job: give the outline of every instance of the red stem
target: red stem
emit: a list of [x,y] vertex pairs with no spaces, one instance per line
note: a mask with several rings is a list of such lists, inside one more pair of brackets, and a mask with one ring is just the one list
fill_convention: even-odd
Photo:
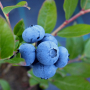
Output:
[[76,59],[71,60],[67,63],[72,63],[77,61],[81,61],[81,58],[78,58]]
[[86,10],[83,10],[83,8],[80,12],[68,20],[67,20],[56,29],[52,34],[54,36],[63,28],[68,24],[73,21],[80,16],[89,12],[90,12],[90,9]]
[[0,1],[1,10],[2,8],[3,10],[3,7]]
[[3,6],[1,2],[0,1],[0,6],[3,13],[11,29],[11,26],[9,18],[9,14],[5,14],[3,11]]

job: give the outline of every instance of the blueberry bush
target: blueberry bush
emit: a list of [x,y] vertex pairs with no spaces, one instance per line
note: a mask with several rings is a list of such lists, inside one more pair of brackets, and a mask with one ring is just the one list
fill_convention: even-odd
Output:
[[[56,86],[57,87],[62,90],[89,90],[90,88],[90,84],[88,80],[90,76],[90,40],[89,38],[85,40],[83,39],[83,35],[89,34],[90,32],[90,25],[86,24],[80,24],[74,23],[74,24],[70,26],[65,26],[67,25],[82,15],[90,12],[90,0],[80,0],[81,11],[76,14],[77,15],[72,16],[77,6],[79,0],[64,0],[63,9],[65,12],[65,16],[66,20],[55,30],[54,29],[57,19],[57,10],[56,5],[54,0],[45,0],[41,8],[38,13],[37,24],[38,25],[32,25],[28,27],[25,28],[25,25],[23,19],[18,22],[15,26],[13,30],[12,30],[9,18],[9,14],[13,9],[21,7],[25,7],[30,10],[26,1],[22,1],[17,4],[16,5],[3,7],[2,3],[0,1],[0,7],[5,17],[0,16],[0,65],[4,64],[2,63],[7,63],[13,66],[28,66],[32,69],[27,72],[27,73],[30,77],[29,81],[30,85],[30,86],[34,86],[38,84],[42,89],[46,89],[48,86],[49,82]],[[10,90],[10,87],[8,83],[4,80],[0,79],[0,84],[3,89],[4,90]],[[66,38],[66,45],[65,47],[61,45],[59,41],[54,38],[57,36]],[[5,87],[3,85],[4,83]]]

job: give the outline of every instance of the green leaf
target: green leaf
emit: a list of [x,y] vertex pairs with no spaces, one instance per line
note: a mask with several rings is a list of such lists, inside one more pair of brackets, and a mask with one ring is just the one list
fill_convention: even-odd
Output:
[[4,60],[0,60],[0,64],[4,63]]
[[63,77],[65,77],[67,73],[64,69],[62,69],[58,68],[56,72],[57,73],[61,75]]
[[90,71],[89,73],[90,68],[90,64],[83,62],[79,62],[81,63],[71,63],[64,67],[63,69],[68,73],[72,75],[74,75],[81,76],[86,78],[90,77]]
[[21,36],[25,28],[24,22],[25,21],[21,20],[15,25],[13,32],[14,30],[14,34],[18,36]]
[[34,75],[32,70],[28,71],[28,72],[30,75],[31,76],[29,81],[30,85],[31,86],[35,85],[39,83],[40,83],[41,79],[35,76]]
[[[55,80],[60,80],[58,79],[63,78],[60,73],[58,73],[56,72],[54,76],[50,78],[49,77],[49,81],[53,81],[52,82]],[[65,70],[64,69],[64,71],[65,71]]]
[[18,49],[19,45],[19,41],[16,41],[15,44],[15,51]]
[[18,58],[22,57],[21,56],[20,52],[19,54],[18,52],[15,57]]
[[54,0],[47,0],[45,1],[51,2]]
[[85,56],[89,58],[90,58],[90,38],[85,45],[84,52]]
[[0,15],[0,59],[6,58],[13,54],[14,48],[14,36],[11,29],[7,23],[4,19],[4,17],[3,19]]
[[90,63],[90,58],[85,57],[81,59],[84,61],[82,62],[89,63]]
[[83,37],[74,37],[72,38],[67,38],[66,41],[66,48],[67,48],[70,55],[71,56],[68,58],[73,59],[75,58],[81,54],[82,54],[82,53],[84,49],[84,44]]
[[78,24],[76,25],[70,26],[65,28],[60,31],[59,31],[58,35],[61,37],[66,37],[67,38],[80,36],[90,33],[90,25],[84,24]]
[[84,47],[86,44],[90,39],[89,38],[85,40],[84,41]]
[[64,5],[63,6],[65,13],[66,20],[67,20],[71,17],[75,10],[77,6],[78,2],[78,0],[64,0]]
[[85,10],[88,9],[90,9],[90,0],[81,0],[80,5],[81,3],[81,8]]
[[34,75],[32,70],[27,72],[31,75],[29,76],[31,76],[29,80],[30,86],[33,86],[37,84],[41,84],[39,85],[44,87],[42,88],[47,88],[48,84],[48,80],[46,80],[39,78]]
[[39,84],[40,88],[45,89],[47,89],[49,85],[48,82],[48,80],[43,80],[45,79],[41,80],[41,83]]
[[16,63],[25,62],[24,59],[20,58],[11,58],[13,59],[5,60],[3,61],[5,62],[15,64]]
[[56,24],[57,16],[56,5],[54,1],[55,0],[46,0],[43,4],[43,5],[40,10],[39,12],[38,19],[38,24],[42,26],[45,30],[46,33],[51,33],[51,32],[54,28]]
[[85,79],[81,77],[77,76],[68,76],[63,78],[59,77],[57,78],[59,79],[54,79],[51,83],[53,84],[61,90],[89,90],[90,88],[90,83]]
[[10,86],[7,81],[6,81],[2,79],[0,79],[0,84],[3,90],[11,90],[10,87]]
[[19,43],[23,42],[23,40],[22,35],[20,36],[16,36],[16,38],[14,39],[19,40]]
[[38,84],[38,83],[35,79],[31,78],[30,77],[29,82],[30,86],[34,86]]
[[20,43],[24,41],[23,40],[22,35],[17,37],[19,38],[19,41]]
[[11,6],[7,6],[3,8],[3,11],[6,15],[7,14],[12,10],[16,8],[23,7],[25,7],[29,9],[30,11],[30,7],[27,6],[27,2],[26,1],[22,1],[20,2],[15,5]]

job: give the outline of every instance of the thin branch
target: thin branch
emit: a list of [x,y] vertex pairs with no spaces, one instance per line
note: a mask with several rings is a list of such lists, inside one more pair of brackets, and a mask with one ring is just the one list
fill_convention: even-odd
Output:
[[72,63],[77,61],[81,61],[81,58],[80,57],[69,61],[68,63]]
[[3,6],[1,2],[0,1],[0,6],[3,13],[11,29],[11,26],[9,18],[9,14],[5,14],[3,11]]
[[67,20],[62,24],[53,32],[52,33],[53,36],[57,35],[58,32],[68,24],[73,21],[77,18],[82,15],[90,12],[90,9],[86,10],[83,10],[83,8],[80,12],[68,20]]
[[17,52],[16,52],[8,59],[11,59],[15,57],[17,53],[18,55],[19,51],[18,49]]

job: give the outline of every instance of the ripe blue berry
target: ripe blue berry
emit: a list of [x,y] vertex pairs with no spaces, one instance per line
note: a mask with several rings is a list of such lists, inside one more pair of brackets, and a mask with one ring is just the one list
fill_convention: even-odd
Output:
[[56,72],[57,67],[54,66],[56,65],[44,65],[40,63],[36,63],[33,67],[33,73],[36,77],[40,77],[42,79],[47,79],[53,76],[54,76],[54,75]]
[[44,37],[45,33],[44,28],[39,25],[36,25],[29,27],[26,29],[24,31],[22,35],[23,40],[28,43],[32,43],[36,42],[40,40]]
[[51,41],[55,43],[57,46],[58,44],[58,43],[54,36],[53,36],[50,34],[46,33],[43,39],[38,42],[38,44],[39,44],[44,41]]
[[36,57],[35,59],[31,66],[33,67],[35,64],[39,62]]
[[25,59],[26,63],[26,66],[29,66],[34,62],[35,58],[35,47],[33,45],[24,43],[25,44],[22,44],[19,48],[19,52],[21,53],[21,57]]
[[55,64],[55,66],[61,68],[67,65],[69,59],[68,56],[69,56],[68,51],[65,47],[61,46],[59,48],[59,58]]
[[57,46],[54,42],[49,41],[45,41],[41,43],[40,43],[37,48],[36,52],[38,61],[43,64],[46,65],[52,65],[58,60],[59,54],[59,50]]

